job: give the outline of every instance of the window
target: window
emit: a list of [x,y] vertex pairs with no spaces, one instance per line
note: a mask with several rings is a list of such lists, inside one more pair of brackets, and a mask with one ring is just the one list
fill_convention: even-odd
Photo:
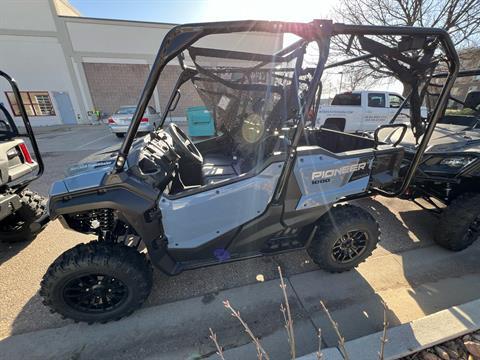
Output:
[[[34,91],[30,92],[21,92],[21,97],[25,107],[28,116],[55,116],[55,112],[48,92],[42,91]],[[13,92],[5,92],[9,102],[15,116],[20,116],[19,107],[14,96]]]
[[357,93],[344,93],[342,94],[337,94],[333,99],[331,105],[361,106],[361,94]]
[[383,108],[385,107],[385,94],[381,93],[368,93],[368,107],[372,107]]
[[393,94],[389,94],[389,100],[390,108],[399,108],[402,103],[403,103],[404,99],[397,95]]
[[135,113],[136,107],[131,107],[126,106],[118,108],[115,112],[115,114],[122,115],[132,115]]

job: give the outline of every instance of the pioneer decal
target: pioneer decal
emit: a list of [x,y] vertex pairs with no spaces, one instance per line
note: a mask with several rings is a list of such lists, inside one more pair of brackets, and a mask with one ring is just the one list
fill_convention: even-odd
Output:
[[360,170],[364,170],[367,166],[367,162],[360,163],[344,166],[337,168],[317,171],[312,172],[312,184],[317,184],[322,183],[329,182],[330,178],[335,176],[344,175],[349,173],[353,173]]

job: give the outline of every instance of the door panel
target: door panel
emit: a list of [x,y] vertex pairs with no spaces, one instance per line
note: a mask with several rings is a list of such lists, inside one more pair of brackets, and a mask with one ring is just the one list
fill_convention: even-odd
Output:
[[58,112],[61,118],[63,123],[68,124],[77,124],[76,116],[69,96],[67,92],[52,92],[54,98],[56,103]]

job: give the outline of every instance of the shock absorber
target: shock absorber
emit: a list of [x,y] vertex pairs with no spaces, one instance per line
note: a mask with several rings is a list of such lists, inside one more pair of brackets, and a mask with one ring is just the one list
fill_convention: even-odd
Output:
[[103,231],[110,231],[113,229],[114,223],[114,218],[113,211],[110,209],[102,209],[98,210],[97,218],[99,222],[99,228]]

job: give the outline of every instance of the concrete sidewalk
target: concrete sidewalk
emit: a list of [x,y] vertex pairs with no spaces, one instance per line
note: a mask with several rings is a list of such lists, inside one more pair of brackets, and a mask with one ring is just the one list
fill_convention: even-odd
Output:
[[[0,342],[0,354],[7,359],[63,359],[73,357],[77,359],[98,358],[137,359],[147,358],[178,359],[202,357],[214,354],[214,348],[208,337],[208,327],[213,328],[222,346],[227,349],[228,359],[244,359],[255,358],[255,351],[238,322],[223,308],[222,300],[228,299],[241,313],[256,335],[260,337],[272,359],[288,359],[288,348],[279,307],[282,298],[278,281],[273,280],[213,293],[207,296],[198,297],[144,309],[121,321],[102,325],[71,324],[60,328],[45,330],[9,337]],[[314,352],[318,347],[316,329],[322,328],[324,347],[335,346],[337,341],[331,326],[319,306],[319,300],[324,299],[347,341],[382,330],[382,300],[386,302],[390,310],[388,317],[391,326],[411,321],[454,305],[480,298],[480,242],[460,253],[452,253],[434,246],[372,258],[353,272],[332,275],[319,270],[286,277],[298,343],[298,356]]]
[[[384,360],[391,360],[398,359],[406,356],[473,332],[480,329],[480,299],[472,301],[458,306],[454,306],[411,322],[392,328],[387,328],[387,340],[384,350]],[[355,360],[369,360],[377,358],[383,332],[377,332],[361,338],[346,342],[345,347],[347,354],[355,354]],[[343,357],[337,348],[333,347],[322,350],[323,360],[342,360]],[[313,353],[297,359],[300,360],[317,360],[317,355]]]

